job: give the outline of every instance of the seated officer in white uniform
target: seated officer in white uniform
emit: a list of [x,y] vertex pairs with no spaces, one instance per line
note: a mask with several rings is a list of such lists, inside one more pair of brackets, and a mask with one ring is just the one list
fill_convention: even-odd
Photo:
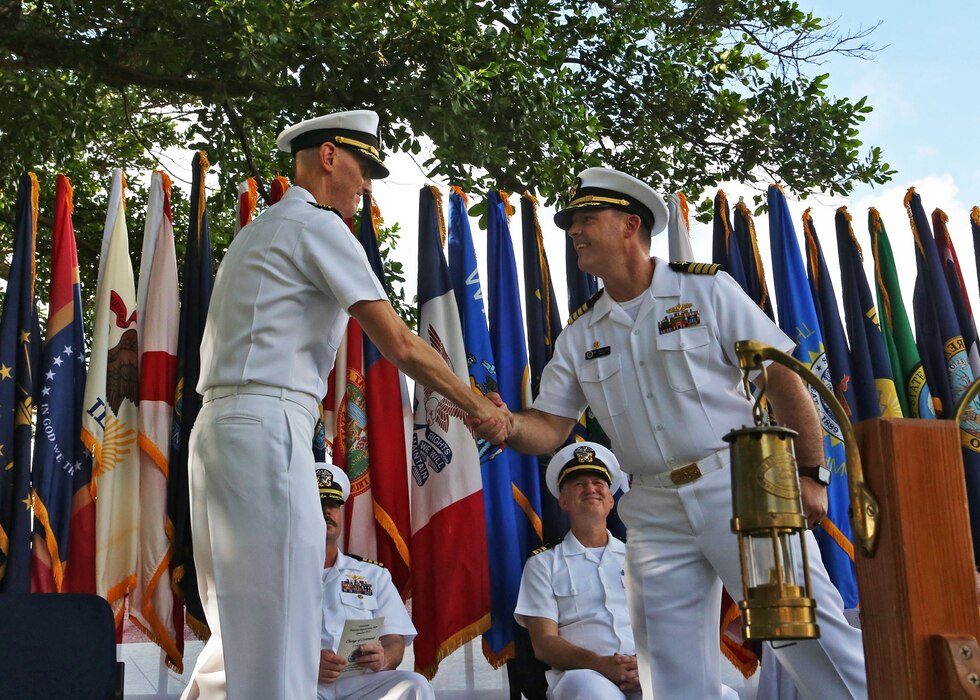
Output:
[[[350,483],[345,473],[336,466],[320,463],[316,471],[323,517],[326,523],[326,556],[323,573],[322,633],[317,700],[351,699],[370,700],[434,700],[434,692],[426,679],[415,672],[394,670],[401,663],[406,645],[414,639],[416,630],[389,574],[381,564],[341,552],[338,546],[343,505],[349,495]],[[350,661],[335,654],[346,619],[366,619],[384,618],[379,643],[360,645]]]
[[623,573],[625,545],[606,530],[606,519],[613,506],[613,492],[620,487],[621,472],[617,461],[609,450],[596,443],[581,442],[566,446],[553,457],[546,472],[546,484],[570,519],[570,530],[560,542],[536,550],[525,564],[515,615],[517,622],[527,628],[537,658],[553,667],[546,674],[551,700],[640,698],[634,642],[627,608]]

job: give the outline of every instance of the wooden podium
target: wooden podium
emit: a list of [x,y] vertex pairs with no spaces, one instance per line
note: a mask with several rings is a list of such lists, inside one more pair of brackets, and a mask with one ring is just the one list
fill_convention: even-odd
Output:
[[980,620],[973,563],[973,555],[958,427],[951,420],[871,419],[855,425],[866,482],[881,505],[880,537],[874,558],[855,555],[870,698],[887,699],[980,698]]

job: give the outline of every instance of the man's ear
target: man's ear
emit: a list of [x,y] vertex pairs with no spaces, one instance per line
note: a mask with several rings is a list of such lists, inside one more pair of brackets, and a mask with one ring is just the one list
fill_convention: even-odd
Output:
[[337,151],[337,146],[331,142],[325,142],[320,145],[319,152],[319,158],[321,167],[327,172],[333,172],[335,166]]
[[640,229],[642,221],[639,215],[627,213],[624,220],[624,236],[628,238],[640,235]]

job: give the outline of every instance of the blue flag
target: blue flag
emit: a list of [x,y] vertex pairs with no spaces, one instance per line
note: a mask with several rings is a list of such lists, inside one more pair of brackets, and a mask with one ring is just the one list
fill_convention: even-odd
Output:
[[200,372],[200,346],[206,321],[214,279],[209,225],[205,202],[204,178],[209,165],[203,151],[194,155],[192,162],[191,213],[182,278],[183,284],[180,312],[175,396],[167,511],[173,530],[173,549],[171,567],[174,585],[185,602],[188,622],[198,636],[207,635],[207,625],[198,589],[191,536],[188,479],[189,438],[203,400],[196,390]]
[[[500,452],[487,442],[479,440],[481,469],[487,532],[491,604],[491,628],[483,634],[485,654],[494,666],[514,656],[514,624],[513,611],[516,606],[524,559],[518,547],[518,534],[513,492],[506,452]],[[471,385],[484,394],[498,390],[494,361],[476,258],[464,197],[461,191],[454,187],[450,199],[450,213],[448,239],[449,271],[462,325],[464,346]]]
[[863,266],[863,253],[855,237],[851,224],[851,217],[845,207],[839,207],[835,217],[837,244],[841,270],[842,290],[848,334],[851,341],[851,352],[855,390],[857,394],[858,414],[852,421],[876,417],[902,417],[902,410],[898,398],[890,362],[879,324],[877,312]]
[[31,438],[34,406],[36,398],[34,369],[38,367],[39,353],[39,329],[35,295],[35,248],[38,205],[38,185],[35,173],[27,173],[21,177],[15,208],[15,225],[12,256],[0,324],[0,416],[4,416],[0,423],[0,488],[0,592],[28,592],[30,588],[31,504],[30,486],[31,458]]
[[[88,486],[91,479],[91,456],[81,441],[82,405],[86,379],[85,344],[75,237],[71,217],[73,208],[71,187],[66,177],[59,173],[57,180],[54,232],[52,242],[50,295],[46,337],[41,354],[40,374],[43,378],[39,398],[37,438],[35,444],[33,479],[35,522],[32,573],[32,590],[36,592],[59,592],[63,590],[65,571],[68,560],[74,496],[79,487],[85,489],[84,500],[88,500]],[[85,566],[82,562],[72,562],[72,568]]]
[[[783,192],[777,185],[770,185],[768,192],[769,219],[774,282],[780,329],[797,343],[793,356],[813,372],[829,389],[833,390],[829,364],[813,297],[807,285],[799,245]],[[846,607],[853,608],[857,603],[857,589],[853,566],[853,549],[849,522],[847,516],[849,501],[847,487],[846,463],[842,432],[830,410],[814,389],[810,389],[823,427],[826,465],[833,475],[828,491],[829,509],[816,534],[823,561],[833,582],[841,593]]]
[[[528,407],[530,400],[529,371],[514,251],[509,231],[506,204],[499,192],[493,191],[488,194],[488,288],[489,326],[492,350],[495,359],[500,396],[513,411]],[[515,505],[517,512],[518,540],[522,559],[542,543],[540,479],[537,457],[506,449],[505,454],[508,458]]]
[[737,239],[733,234],[727,198],[723,190],[719,190],[714,199],[712,262],[722,265],[724,270],[736,281],[743,290],[749,291],[746,275],[743,266],[743,261]]
[[565,261],[568,313],[573,314],[587,302],[599,290],[596,278],[592,275],[579,269],[577,261],[577,256],[572,239],[566,235]]
[[947,228],[948,216],[938,208],[933,211],[932,219],[938,255],[945,274],[951,298],[963,338],[965,347],[974,376],[980,375],[980,351],[977,344],[977,331],[965,284],[952,240]]
[[748,208],[741,199],[734,208],[734,233],[742,258],[742,267],[745,274],[746,284],[745,290],[770,319],[775,320],[772,303],[767,286],[763,264],[759,251],[753,218]]
[[[913,305],[917,342],[928,382],[933,398],[939,401],[938,418],[953,418],[956,403],[964,394],[974,379],[967,355],[966,349],[927,216],[922,206],[920,196],[910,187],[904,200],[909,216],[915,241],[917,268],[918,272],[913,295]],[[970,403],[960,427],[960,432],[975,560],[980,563],[980,397]]]

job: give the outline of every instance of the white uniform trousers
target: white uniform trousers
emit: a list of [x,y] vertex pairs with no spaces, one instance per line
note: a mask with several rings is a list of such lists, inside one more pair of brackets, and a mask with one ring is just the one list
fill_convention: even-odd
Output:
[[[730,472],[726,467],[709,473],[697,481],[678,488],[663,488],[654,477],[634,477],[630,492],[620,501],[619,512],[630,532],[626,550],[627,594],[637,650],[638,668],[645,700],[706,700],[718,698],[721,691],[718,611],[722,582],[738,596],[742,588],[737,538],[729,529],[732,512]],[[807,545],[820,640],[776,643],[773,651],[807,700],[859,700],[868,697],[861,632],[851,627],[844,618],[842,600],[826,574],[813,533],[806,532]]]
[[210,400],[207,396],[191,435],[189,474],[194,553],[201,598],[212,635],[199,656],[183,700],[296,700],[315,697],[319,662],[321,575],[325,553],[325,525],[320,508],[312,451],[315,399],[302,403],[279,397],[243,393]]
[[642,694],[638,691],[628,694],[624,694],[619,687],[600,673],[589,669],[574,669],[564,671],[554,687],[550,688],[547,694],[550,700],[640,700]]
[[341,676],[334,684],[319,684],[317,690],[317,700],[435,700],[434,692],[428,681],[421,675],[410,671],[391,670],[386,671],[348,676]]

